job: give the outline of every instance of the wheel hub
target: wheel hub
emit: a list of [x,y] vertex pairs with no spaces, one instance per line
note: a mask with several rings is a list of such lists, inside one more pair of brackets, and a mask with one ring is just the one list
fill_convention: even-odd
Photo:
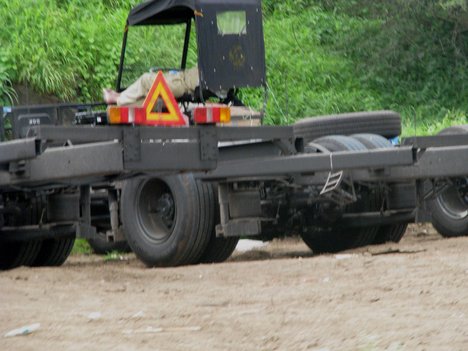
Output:
[[154,213],[158,214],[163,222],[167,227],[167,228],[171,228],[173,223],[175,210],[174,201],[172,195],[168,193],[163,193],[157,201],[155,206]]
[[171,191],[166,183],[158,179],[151,179],[142,186],[139,191],[140,195],[137,201],[137,206],[139,207],[138,214],[139,221],[142,233],[147,239],[153,242],[165,242],[172,234],[176,216],[176,204]]

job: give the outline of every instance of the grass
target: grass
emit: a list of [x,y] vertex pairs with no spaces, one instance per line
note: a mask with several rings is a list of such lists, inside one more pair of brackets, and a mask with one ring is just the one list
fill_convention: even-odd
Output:
[[[434,135],[446,128],[455,125],[459,125],[468,124],[467,112],[460,110],[447,110],[443,116],[438,118],[430,117],[428,118],[424,113],[424,109],[414,109],[409,112],[404,113],[403,116],[404,116],[402,130],[402,136],[427,135]],[[441,113],[443,113],[442,109]]]
[[[76,238],[75,243],[71,253],[73,255],[90,255],[94,254],[94,252],[92,248],[89,244],[87,240],[82,238]],[[125,255],[125,253],[118,251],[114,250],[104,255],[104,261],[108,262],[111,261],[116,261],[121,259],[122,255]]]
[[79,238],[75,240],[75,243],[71,253],[73,255],[78,255],[76,254],[84,255],[88,255],[93,254],[93,251],[86,239]]
[[108,253],[104,256],[104,260],[105,262],[109,262],[118,261],[122,259],[122,257],[123,253],[122,253],[118,251],[112,251]]

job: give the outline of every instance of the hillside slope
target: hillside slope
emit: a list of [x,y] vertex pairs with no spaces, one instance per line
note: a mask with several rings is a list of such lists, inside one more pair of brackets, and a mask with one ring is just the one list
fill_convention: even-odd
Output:
[[[431,1],[362,1],[357,5],[356,1],[330,0],[315,0],[282,1],[264,0],[265,33],[269,94],[266,122],[273,124],[286,124],[305,116],[362,110],[393,109],[403,114],[407,125],[412,127],[416,119],[418,132],[432,132],[450,123],[466,123],[467,102],[465,85],[468,77],[467,51],[464,46],[465,32],[458,28],[460,24],[437,14]],[[38,92],[57,96],[61,101],[87,101],[100,99],[101,87],[113,85],[118,63],[123,28],[129,8],[137,1],[111,0],[1,0],[0,15],[4,22],[0,37],[0,103],[14,103],[15,94],[10,85],[14,82],[25,83]],[[243,99],[250,104],[262,106],[263,93],[256,91],[242,91]],[[162,51],[172,49],[171,37],[157,43]],[[457,7],[457,14],[467,10]]]

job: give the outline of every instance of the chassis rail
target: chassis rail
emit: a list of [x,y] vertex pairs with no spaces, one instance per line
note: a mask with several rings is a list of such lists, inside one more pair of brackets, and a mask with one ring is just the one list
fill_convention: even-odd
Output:
[[17,186],[38,186],[46,184],[69,185],[89,184],[146,173],[157,174],[184,172],[200,172],[200,178],[215,180],[231,180],[249,178],[270,178],[297,175],[312,176],[310,181],[314,184],[314,174],[318,183],[324,182],[320,173],[347,170],[351,170],[355,181],[388,182],[446,177],[468,176],[468,136],[440,136],[405,139],[401,147],[364,151],[304,154],[296,151],[300,144],[295,139],[291,127],[216,127],[208,126],[185,128],[117,127],[70,127],[42,126],[31,128],[28,133],[29,138],[0,143],[0,164],[8,165],[0,171],[0,187]]

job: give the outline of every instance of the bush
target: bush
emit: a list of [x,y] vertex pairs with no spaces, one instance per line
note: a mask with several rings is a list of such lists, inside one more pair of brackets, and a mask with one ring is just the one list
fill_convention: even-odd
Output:
[[12,87],[10,76],[14,73],[15,65],[11,62],[11,58],[6,51],[0,49],[0,105],[6,104],[11,101],[12,101],[17,97]]
[[[286,124],[306,116],[362,110],[393,109],[403,114],[405,125],[413,130],[414,121],[426,131],[454,120],[464,122],[468,105],[465,94],[468,77],[468,11],[464,0],[314,0],[264,0],[266,59],[269,96],[266,122],[272,124]],[[0,52],[0,97],[3,101],[15,99],[10,82],[25,82],[39,92],[56,95],[62,100],[76,100],[87,101],[99,99],[102,86],[113,86],[118,65],[123,27],[129,8],[137,1],[115,0],[8,0],[0,8],[0,14],[4,24],[0,39],[3,45]],[[173,52],[174,35],[170,34],[152,42],[152,53],[164,56],[168,60],[173,58],[163,52]],[[261,109],[264,99],[264,92],[246,89],[241,92],[244,101]],[[140,52],[138,62],[128,61],[132,64],[147,67],[151,59]],[[196,63],[195,48],[193,44],[190,49],[189,65]],[[140,42],[150,37],[136,37],[137,58]]]
[[47,0],[10,0],[0,7],[0,16],[5,24],[0,34],[1,43],[6,43],[8,61],[16,64],[8,72],[10,81],[26,83],[40,93],[54,94],[62,100],[70,100],[74,99],[89,100],[97,97],[101,86],[113,84],[120,51],[121,35],[128,9],[121,8],[123,1],[113,1]]
[[448,111],[457,110],[466,111],[468,105],[465,93],[468,76],[468,48],[466,44],[468,37],[468,23],[464,23],[468,14],[466,7],[461,6],[464,2],[456,0],[437,1],[427,0],[398,0],[390,2],[382,0],[360,1],[328,0],[326,2],[329,10],[339,14],[343,12],[366,21],[367,25],[357,30],[348,31],[336,45],[340,52],[353,60],[356,66],[356,76],[360,77],[362,85],[378,93],[384,108],[393,108],[403,113],[407,124],[413,121],[415,116],[419,124],[426,125],[445,118]]
[[[377,109],[381,104],[379,96],[373,91],[362,86],[359,77],[355,75],[354,69],[355,63],[337,51],[335,47],[337,38],[345,27],[353,28],[362,26],[361,21],[327,12],[320,7],[303,1],[303,6],[308,10],[299,12],[292,16],[290,12],[294,7],[285,3],[272,2],[270,9],[268,1],[265,6],[270,15],[265,22],[265,37],[268,87],[269,91],[269,102],[267,106],[267,123],[276,124],[286,124],[307,116],[362,110]],[[254,99],[252,95],[243,95],[244,99],[249,102]],[[256,93],[257,107],[262,96]]]

